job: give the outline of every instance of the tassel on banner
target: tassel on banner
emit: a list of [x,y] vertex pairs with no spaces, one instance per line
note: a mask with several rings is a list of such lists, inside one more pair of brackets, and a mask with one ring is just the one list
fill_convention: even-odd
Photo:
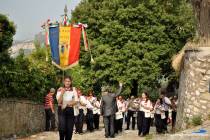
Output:
[[85,24],[79,23],[79,26],[81,26],[82,30],[83,39],[84,43],[85,51],[89,51],[91,58],[91,63],[95,63],[95,62],[92,56],[91,50],[88,46],[88,41],[87,34],[85,30],[86,27],[87,29],[87,24]]
[[85,31],[85,28],[87,28],[87,24],[83,24],[79,23],[80,27],[81,25],[82,30],[82,34],[84,43],[85,51],[88,51],[88,42],[87,35]]

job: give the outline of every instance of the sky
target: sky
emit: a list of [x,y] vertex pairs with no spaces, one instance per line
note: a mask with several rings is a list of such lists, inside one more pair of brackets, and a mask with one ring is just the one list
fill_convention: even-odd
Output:
[[18,41],[29,40],[33,39],[35,34],[40,33],[38,32],[42,31],[41,25],[48,19],[52,21],[61,20],[61,16],[64,12],[64,8],[66,4],[67,5],[68,11],[68,15],[70,15],[72,10],[78,5],[81,0],[0,0],[0,13],[8,16],[10,20],[14,22],[17,28],[16,29],[16,35],[14,36],[14,40]]

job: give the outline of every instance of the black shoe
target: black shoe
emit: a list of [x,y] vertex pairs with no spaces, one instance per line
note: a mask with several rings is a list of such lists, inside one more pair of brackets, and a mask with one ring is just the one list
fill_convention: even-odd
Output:
[[110,138],[115,138],[115,136],[110,136]]
[[109,136],[105,136],[105,138],[109,138]]
[[129,130],[129,128],[124,129],[127,130]]

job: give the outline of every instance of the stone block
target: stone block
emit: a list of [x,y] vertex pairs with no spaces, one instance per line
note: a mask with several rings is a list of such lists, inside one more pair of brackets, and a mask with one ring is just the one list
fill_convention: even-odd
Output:
[[208,75],[210,75],[210,70],[209,70],[205,73]]
[[200,107],[203,109],[207,109],[207,107],[205,106]]
[[189,113],[191,112],[190,109],[187,109],[186,112]]
[[201,62],[199,61],[195,61],[193,64],[197,65],[195,66],[200,66]]
[[202,63],[206,61],[206,59],[204,58],[199,58],[198,56],[198,61]]
[[205,104],[208,102],[205,100],[200,100],[200,103]]
[[206,73],[206,69],[196,68],[195,71],[198,72],[202,73]]
[[191,71],[190,74],[193,78],[195,76],[194,72]]
[[202,93],[203,93],[207,92],[207,88],[203,88],[201,86],[198,90]]
[[197,89],[195,93],[197,97],[198,95],[199,97],[200,93]]

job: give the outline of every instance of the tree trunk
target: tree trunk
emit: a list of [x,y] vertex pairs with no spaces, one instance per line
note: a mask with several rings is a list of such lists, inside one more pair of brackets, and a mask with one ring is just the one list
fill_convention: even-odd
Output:
[[133,86],[131,90],[131,97],[132,95],[136,97],[138,96],[138,84],[137,80],[133,80],[132,86],[133,84]]
[[199,37],[203,38],[207,40],[209,40],[210,34],[210,0],[192,0],[192,3],[193,7],[197,22],[197,30]]

